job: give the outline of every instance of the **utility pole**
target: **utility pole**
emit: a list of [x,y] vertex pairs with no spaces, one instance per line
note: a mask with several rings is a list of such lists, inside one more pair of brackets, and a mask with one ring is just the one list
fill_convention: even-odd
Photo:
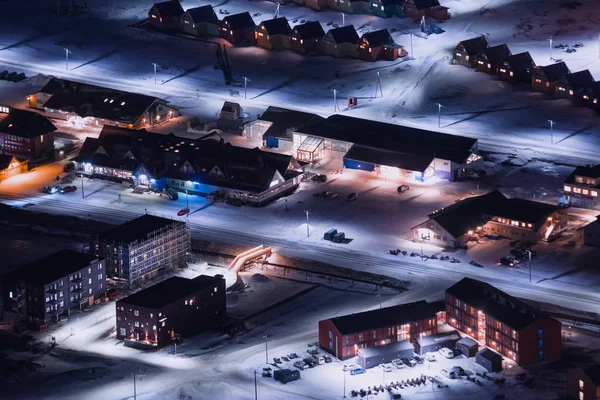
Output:
[[343,371],[344,378],[343,383],[343,390],[344,388],[343,398],[346,398],[346,371]]
[[265,340],[265,356],[266,364],[268,364],[268,352],[267,341],[268,337],[265,333],[265,335],[263,335],[263,337]]
[[154,83],[156,86],[157,82],[157,63],[155,63],[153,62],[152,64],[154,68]]
[[334,108],[334,113],[339,111],[339,107],[337,101],[337,89],[333,89]]
[[65,52],[66,62],[66,68],[67,72],[69,69],[68,64],[69,60],[68,56],[69,58],[69,51],[70,53],[69,49],[65,48],[64,47]]
[[274,19],[275,19],[279,17],[279,13],[280,5],[278,2],[277,4],[276,10],[274,16],[273,20]]
[[379,299],[380,305],[380,309],[382,309],[382,306],[381,293],[378,293],[377,296]]
[[377,97],[378,90],[381,95],[381,97],[383,97],[383,93],[382,88],[380,77],[380,72],[377,72],[377,79],[376,90],[375,97]]
[[529,272],[529,279],[530,285],[532,282],[532,267],[531,262],[532,254],[530,250],[525,250],[528,254]]
[[598,42],[598,48],[599,54],[598,52],[598,57],[600,60],[600,35],[599,33]]
[[84,199],[85,198],[84,193],[84,175],[82,171],[81,176],[81,187],[82,199]]
[[177,342],[174,342],[174,353],[175,357],[177,354],[176,350]]
[[438,107],[438,128],[441,128],[441,108],[444,106],[440,103],[436,103],[436,104]]
[[547,39],[549,42],[549,51],[550,59],[552,62],[553,58],[552,55],[553,41],[553,37],[549,37],[551,38]]
[[415,59],[414,53],[413,50],[413,35],[414,34],[410,33],[410,49],[411,53],[410,55],[413,60]]
[[243,78],[244,80],[244,98],[247,99],[247,83],[249,80],[248,78],[244,76]]
[[189,193],[187,189],[186,190],[186,207],[188,210],[188,216],[189,214]]
[[548,120],[549,124],[550,124],[551,136],[551,144],[553,144],[553,127],[555,124],[553,120]]
[[342,27],[345,26],[345,14],[343,13],[341,13],[342,17]]
[[255,396],[255,400],[259,399],[258,398],[257,393],[257,372],[258,371],[254,370],[254,386]]
[[133,376],[133,382],[134,396],[134,400],[138,399],[137,398],[136,385],[136,375],[134,371]]
[[311,236],[310,235],[309,224],[309,211],[307,210],[304,211],[306,215],[307,232],[307,237]]

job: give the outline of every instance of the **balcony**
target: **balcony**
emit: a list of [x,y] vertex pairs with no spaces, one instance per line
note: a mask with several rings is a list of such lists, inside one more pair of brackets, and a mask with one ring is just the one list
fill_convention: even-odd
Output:
[[46,293],[53,294],[60,292],[60,289],[48,288],[48,291],[47,289]]

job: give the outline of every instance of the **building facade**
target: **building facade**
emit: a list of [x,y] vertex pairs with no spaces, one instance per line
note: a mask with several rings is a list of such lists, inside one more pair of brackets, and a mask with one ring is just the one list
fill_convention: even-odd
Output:
[[252,44],[255,42],[255,28],[256,26],[252,18],[248,12],[243,12],[243,13],[226,16],[221,22],[219,26],[219,36],[227,40],[234,45],[246,42]]
[[394,343],[406,340],[410,341],[415,337],[431,335],[437,333],[437,321],[444,318],[444,306],[442,302],[430,303],[420,301],[411,303],[323,320],[319,321],[319,347],[340,359],[347,359],[356,356],[359,349]]
[[562,347],[561,334],[561,323],[486,283],[469,278],[465,278],[446,290],[446,315],[448,324],[519,364],[524,365],[560,359]]
[[67,250],[62,250],[49,256],[22,267],[10,273],[3,277],[3,289],[4,309],[8,319],[15,319],[20,317],[29,322],[35,322],[42,324],[59,320],[62,315],[70,315],[72,310],[85,308],[91,305],[106,293],[106,268],[104,260],[94,255]]
[[44,116],[35,112],[8,107],[0,106],[0,117],[4,114],[4,118],[0,122],[0,150],[4,154],[8,154],[27,159],[41,159],[54,160],[54,139],[53,134],[57,128]]
[[161,30],[174,30],[180,28],[181,18],[184,12],[179,0],[171,0],[163,2],[157,3],[152,6],[148,13],[148,21],[152,26]]
[[536,70],[536,65],[528,51],[518,54],[509,56],[502,62],[498,65],[498,75],[499,79],[508,83],[513,84],[525,83],[530,85],[532,76]]
[[274,19],[262,21],[256,28],[255,33],[255,39],[258,46],[266,49],[275,50],[290,49],[290,36],[291,28],[286,18],[284,17],[280,17]]
[[568,400],[596,400],[600,398],[600,365],[596,364],[594,365],[569,369],[567,375],[567,392]]
[[124,281],[133,286],[173,269],[187,266],[187,256],[190,249],[190,233],[186,223],[146,214],[133,220],[110,229],[98,235],[93,242],[92,248],[96,255],[106,260],[106,271],[109,278]]
[[453,60],[455,63],[469,68],[474,67],[475,63],[475,57],[483,51],[489,47],[487,40],[482,36],[459,42],[457,46],[453,49]]
[[28,160],[21,161],[14,156],[6,154],[0,154],[0,182],[11,177],[27,171],[28,171]]
[[563,185],[563,193],[566,204],[574,207],[589,208],[596,208],[596,202],[600,188],[600,165],[592,167],[590,166],[581,166],[576,168],[573,173],[567,177]]
[[563,78],[570,73],[570,71],[564,62],[558,63],[540,67],[537,68],[532,77],[532,91],[543,93],[553,96],[555,96],[557,89],[558,82]]
[[212,276],[201,275],[193,279],[188,279],[180,277],[172,277],[118,301],[116,305],[116,317],[117,339],[123,340],[126,346],[145,348],[152,348],[161,347],[178,341],[182,337],[190,336],[208,329],[220,327],[226,317],[226,304],[225,279],[220,275]]

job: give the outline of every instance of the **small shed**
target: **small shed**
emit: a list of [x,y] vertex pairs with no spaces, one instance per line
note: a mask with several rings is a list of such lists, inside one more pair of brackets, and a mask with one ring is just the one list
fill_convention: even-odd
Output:
[[290,382],[300,379],[300,372],[297,370],[286,369],[283,369],[279,370],[275,370],[274,373],[274,379],[284,384]]
[[476,363],[480,365],[485,368],[489,372],[502,372],[502,363],[503,359],[502,356],[488,348],[486,348],[476,353]]
[[413,345],[407,341],[400,341],[395,343],[365,348],[358,349],[358,363],[362,368],[367,369],[375,367],[383,363],[388,363],[395,359],[410,357],[414,351]]
[[324,239],[327,240],[332,241],[334,237],[335,236],[336,236],[338,232],[337,229],[333,228],[329,230],[324,234]]
[[456,347],[461,353],[467,357],[473,357],[477,354],[478,350],[478,343],[471,338],[467,337],[461,339],[456,343]]
[[455,329],[454,331],[444,332],[432,335],[415,338],[414,342],[415,352],[419,354],[424,354],[430,352],[434,352],[444,347],[454,350],[456,347],[456,343],[461,339],[460,334]]

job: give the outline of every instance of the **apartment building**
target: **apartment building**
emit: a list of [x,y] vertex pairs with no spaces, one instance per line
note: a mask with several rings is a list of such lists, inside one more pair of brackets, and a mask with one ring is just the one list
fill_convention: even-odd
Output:
[[394,343],[406,340],[411,341],[416,337],[431,335],[437,333],[437,321],[444,318],[444,302],[428,303],[424,301],[410,303],[327,319],[319,321],[319,346],[333,355],[340,359],[347,359],[357,355],[359,349]]
[[103,260],[97,256],[70,250],[62,250],[58,252],[27,265],[9,273],[3,277],[3,294],[5,314],[8,320],[13,320],[19,317],[24,318],[29,322],[37,322],[42,325],[54,320],[58,321],[62,315],[70,315],[72,310],[85,308],[93,304],[95,300],[103,296],[106,290],[106,279],[105,264]]
[[600,165],[594,166],[579,166],[565,179],[563,186],[563,192],[566,203],[573,207],[591,208],[595,208],[598,195],[600,191]]
[[128,282],[131,286],[136,285],[146,280],[178,267],[184,267],[187,263],[187,255],[190,249],[190,233],[186,223],[146,214],[126,223],[112,228],[105,232],[98,235],[92,245],[96,255],[106,260],[106,271],[109,278]]
[[448,324],[519,364],[524,365],[560,359],[561,355],[562,344],[561,339],[561,323],[547,315],[486,283],[469,278],[465,278],[446,290],[446,312]]

